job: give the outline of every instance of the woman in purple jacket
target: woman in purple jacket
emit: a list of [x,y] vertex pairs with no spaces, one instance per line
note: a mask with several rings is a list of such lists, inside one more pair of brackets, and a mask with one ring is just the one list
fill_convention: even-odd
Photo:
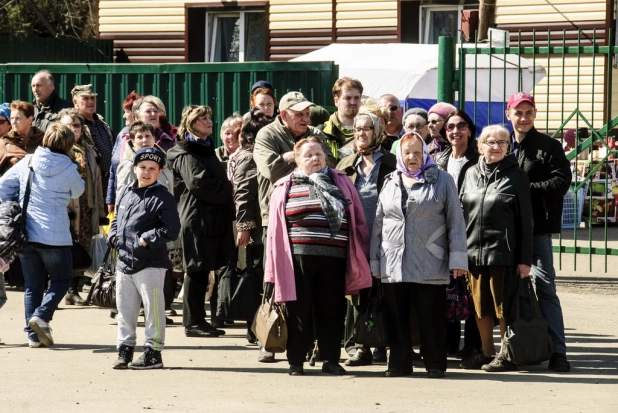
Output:
[[346,309],[345,294],[357,294],[359,289],[371,287],[371,273],[366,259],[369,245],[368,232],[362,207],[356,189],[344,172],[329,169],[326,165],[326,157],[321,139],[315,135],[298,141],[294,148],[296,170],[276,183],[271,199],[265,277],[265,282],[274,284],[275,302],[285,302],[288,331],[287,353],[290,375],[304,375],[303,365],[307,351],[313,339],[313,316],[321,355],[324,361],[321,371],[335,375],[342,375],[347,373],[339,363],[343,326]]

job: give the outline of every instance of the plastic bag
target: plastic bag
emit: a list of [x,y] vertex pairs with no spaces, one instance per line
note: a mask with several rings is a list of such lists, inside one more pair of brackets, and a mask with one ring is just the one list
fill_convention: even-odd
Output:
[[95,235],[92,239],[91,246],[90,255],[92,259],[92,263],[90,267],[84,271],[84,275],[92,278],[96,274],[100,267],[103,263],[103,259],[107,248],[107,236],[102,234]]
[[109,214],[108,212],[107,219],[109,220],[109,224],[107,225],[101,226],[102,232],[105,236],[107,236],[111,225],[111,223],[114,218],[114,212],[110,212]]

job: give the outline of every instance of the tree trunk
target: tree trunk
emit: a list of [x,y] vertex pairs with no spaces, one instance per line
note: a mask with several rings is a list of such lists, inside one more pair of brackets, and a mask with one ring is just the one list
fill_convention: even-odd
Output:
[[495,26],[495,14],[496,0],[480,0],[479,13],[479,19],[478,40],[480,41],[488,39],[488,29]]
[[37,16],[39,20],[50,34],[52,37],[56,37],[57,35],[56,31],[53,28],[47,19],[43,14],[41,11],[32,0],[25,0],[26,4],[34,11]]

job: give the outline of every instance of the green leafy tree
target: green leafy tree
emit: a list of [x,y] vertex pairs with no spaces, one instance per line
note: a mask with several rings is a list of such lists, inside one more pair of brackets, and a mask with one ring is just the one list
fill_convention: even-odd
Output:
[[0,0],[0,34],[35,36],[65,36],[85,39],[96,37],[94,0]]

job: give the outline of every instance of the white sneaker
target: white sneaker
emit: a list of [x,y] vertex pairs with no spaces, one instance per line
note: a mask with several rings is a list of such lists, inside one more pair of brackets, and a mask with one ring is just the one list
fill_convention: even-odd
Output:
[[28,344],[30,348],[38,348],[42,346],[43,345],[39,342],[34,341],[30,340],[29,340]]
[[52,346],[54,343],[52,335],[52,330],[48,323],[44,321],[44,320],[37,316],[33,316],[29,321],[29,326],[36,332],[37,336],[42,344],[48,346]]

